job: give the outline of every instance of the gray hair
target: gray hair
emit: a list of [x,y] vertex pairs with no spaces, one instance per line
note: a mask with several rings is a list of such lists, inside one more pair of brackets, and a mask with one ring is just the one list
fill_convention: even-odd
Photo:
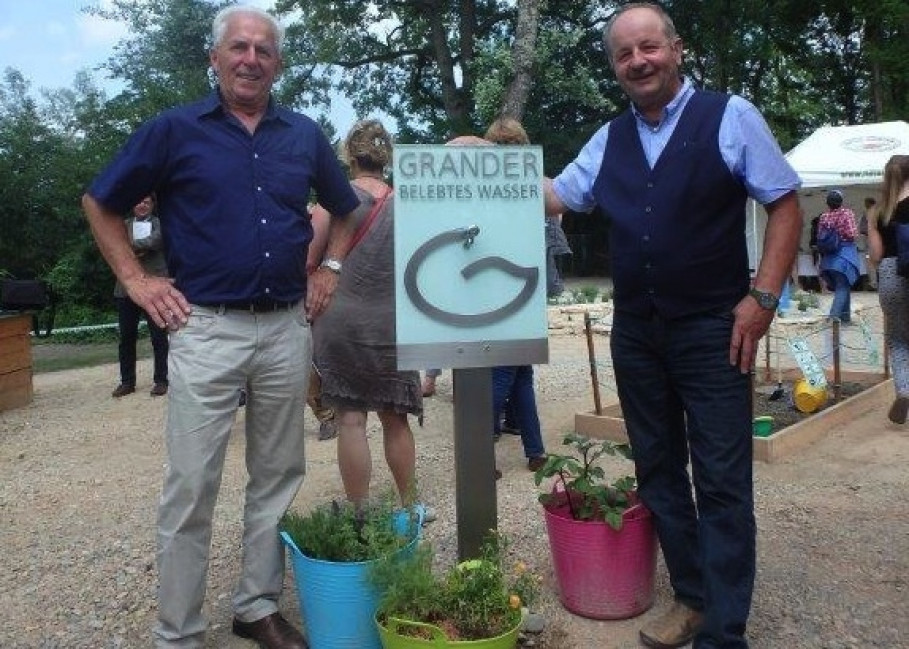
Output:
[[668,40],[673,43],[678,37],[678,33],[672,19],[660,5],[649,2],[632,2],[619,7],[609,19],[604,29],[603,36],[603,41],[608,59],[612,63],[612,52],[610,42],[612,31],[615,23],[619,16],[632,9],[648,9],[656,13],[663,23],[663,31]]
[[224,39],[228,23],[231,17],[236,14],[249,14],[254,15],[268,22],[271,26],[276,48],[279,55],[282,51],[284,42],[285,30],[275,17],[259,7],[252,5],[237,4],[226,7],[218,12],[212,22],[212,48],[218,47]]

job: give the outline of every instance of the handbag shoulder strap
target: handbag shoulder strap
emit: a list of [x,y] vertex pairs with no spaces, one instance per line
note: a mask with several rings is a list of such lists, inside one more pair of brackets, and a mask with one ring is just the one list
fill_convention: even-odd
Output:
[[348,249],[348,253],[360,242],[367,232],[392,191],[391,187],[387,187],[385,194],[381,198],[377,200],[373,208],[354,233],[351,239]]

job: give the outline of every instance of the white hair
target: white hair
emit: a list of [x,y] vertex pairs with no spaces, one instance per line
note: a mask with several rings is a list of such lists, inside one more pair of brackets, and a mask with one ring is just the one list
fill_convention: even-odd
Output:
[[285,32],[284,28],[275,17],[260,7],[252,5],[237,4],[226,7],[218,12],[212,22],[212,47],[215,48],[219,46],[224,38],[229,20],[234,14],[251,14],[261,18],[271,25],[277,51],[280,56],[283,48]]

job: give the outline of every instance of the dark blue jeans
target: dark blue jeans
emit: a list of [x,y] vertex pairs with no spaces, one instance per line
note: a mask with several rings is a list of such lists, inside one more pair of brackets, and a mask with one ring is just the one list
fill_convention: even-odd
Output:
[[514,424],[520,429],[525,456],[531,458],[545,455],[545,451],[537,409],[533,384],[533,368],[529,365],[524,366],[501,366],[492,368],[493,400],[493,430],[499,431],[499,419],[505,405],[506,400],[510,402],[515,418]]
[[[660,543],[677,600],[704,613],[704,624],[694,643],[696,649],[748,647],[743,637],[750,608],[755,574],[755,534],[752,474],[752,406],[751,379],[728,362],[733,319],[729,310],[669,320],[657,316],[641,317],[616,311],[611,337],[611,348],[620,401],[635,459],[640,497],[654,514]],[[694,486],[694,498],[688,471],[689,456]]]
[[158,327],[147,313],[127,297],[115,299],[118,311],[119,339],[119,356],[121,383],[125,385],[136,386],[136,351],[138,336],[138,327],[140,318],[144,318],[148,325],[153,349],[154,361],[154,382],[168,384],[168,376],[167,360],[168,352],[168,335],[166,330]]
[[829,315],[834,318],[838,318],[842,323],[849,323],[851,320],[851,285],[846,275],[837,271],[826,271],[832,279],[833,284],[834,296]]

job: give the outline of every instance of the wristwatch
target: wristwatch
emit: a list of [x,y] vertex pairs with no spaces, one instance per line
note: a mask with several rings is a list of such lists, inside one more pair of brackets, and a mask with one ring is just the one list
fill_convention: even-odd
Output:
[[326,258],[321,262],[320,266],[325,268],[335,273],[336,274],[340,274],[342,269],[342,262],[336,259],[332,258]]
[[749,293],[758,303],[761,308],[768,310],[774,310],[778,307],[779,301],[779,297],[769,292],[762,291],[756,288],[752,288]]

